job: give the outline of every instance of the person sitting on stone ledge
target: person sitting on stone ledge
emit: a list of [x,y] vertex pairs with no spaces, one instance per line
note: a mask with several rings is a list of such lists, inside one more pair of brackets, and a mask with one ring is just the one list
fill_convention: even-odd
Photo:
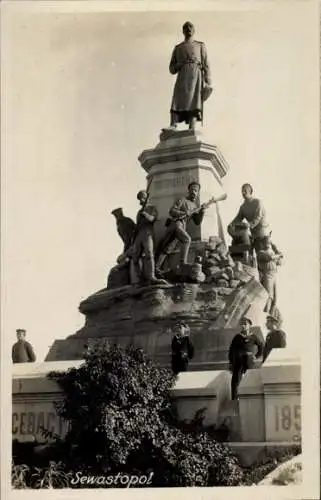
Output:
[[247,370],[256,366],[257,359],[261,357],[263,350],[263,344],[259,338],[255,335],[251,334],[250,330],[252,325],[252,320],[244,315],[240,323],[241,332],[235,335],[230,345],[228,357],[230,366],[230,370],[232,374],[231,385],[231,396],[232,400],[238,400],[238,388],[243,376]]
[[[239,224],[245,221],[247,221],[251,234],[251,241],[253,249],[257,252],[260,250],[261,239],[270,234],[270,229],[266,217],[266,213],[261,200],[253,197],[253,189],[250,184],[246,183],[241,188],[244,201],[240,208],[238,213],[231,223],[228,226],[228,232],[233,239],[236,233],[236,229]],[[246,227],[244,224],[244,230]]]
[[269,332],[266,337],[263,352],[263,363],[267,359],[272,349],[277,348],[286,348],[286,333],[281,329],[282,323],[282,317],[278,309],[276,307],[272,314],[268,315],[266,319],[266,326]]
[[17,338],[17,342],[13,345],[12,350],[12,359],[13,363],[17,363],[36,362],[36,357],[32,346],[26,339],[26,329],[16,329]]
[[189,360],[193,358],[194,354],[194,347],[190,339],[190,328],[186,323],[181,321],[177,323],[174,327],[173,332],[174,333],[171,346],[172,352],[172,371],[176,374],[187,371],[188,365]]
[[170,217],[167,222],[167,229],[165,234],[158,246],[156,254],[156,267],[158,275],[162,275],[162,267],[168,255],[168,250],[175,239],[181,243],[181,264],[187,264],[188,254],[191,242],[191,238],[186,229],[187,223],[189,219],[192,219],[196,225],[200,225],[203,219],[205,210],[203,206],[198,207],[197,202],[201,185],[197,182],[193,181],[188,186],[188,195],[184,198],[178,199],[171,208],[169,212]]
[[260,280],[261,283],[268,292],[269,296],[266,306],[264,310],[266,312],[271,313],[276,306],[277,296],[276,277],[278,268],[281,264],[283,259],[283,255],[271,241],[271,234],[262,239],[261,248],[257,254],[257,261]]

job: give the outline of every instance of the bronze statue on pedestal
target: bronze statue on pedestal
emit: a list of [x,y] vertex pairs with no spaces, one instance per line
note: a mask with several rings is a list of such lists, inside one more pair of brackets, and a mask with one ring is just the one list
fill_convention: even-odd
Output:
[[174,47],[169,68],[171,74],[177,74],[171,105],[171,128],[174,130],[179,122],[184,122],[188,124],[190,129],[195,129],[196,121],[203,121],[203,102],[209,97],[212,91],[210,71],[205,43],[194,40],[194,36],[195,28],[191,22],[186,22],[183,26],[184,41]]

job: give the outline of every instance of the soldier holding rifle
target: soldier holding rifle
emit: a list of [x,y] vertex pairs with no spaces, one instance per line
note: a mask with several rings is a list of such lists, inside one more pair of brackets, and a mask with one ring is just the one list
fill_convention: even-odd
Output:
[[161,268],[168,254],[169,249],[174,240],[178,240],[181,245],[181,255],[180,260],[181,264],[187,264],[188,254],[191,242],[191,237],[186,230],[187,222],[192,219],[196,225],[201,225],[205,211],[208,205],[220,199],[225,199],[226,195],[218,199],[212,198],[208,204],[203,204],[199,207],[197,204],[197,200],[200,192],[200,184],[194,180],[188,186],[188,194],[186,197],[178,199],[169,211],[170,217],[167,221],[167,229],[164,237],[159,244],[156,255],[156,266],[157,272],[161,274]]

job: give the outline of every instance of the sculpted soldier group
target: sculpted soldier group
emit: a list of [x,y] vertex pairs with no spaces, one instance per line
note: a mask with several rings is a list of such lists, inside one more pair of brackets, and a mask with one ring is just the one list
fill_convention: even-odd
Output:
[[[168,283],[163,279],[163,266],[173,244],[180,244],[180,267],[187,263],[188,254],[191,242],[191,237],[186,230],[187,222],[192,219],[196,225],[201,224],[207,206],[217,200],[213,198],[208,204],[198,206],[197,202],[200,190],[200,184],[194,180],[188,187],[188,193],[186,197],[178,199],[169,210],[169,217],[166,223],[167,228],[164,236],[159,243],[155,252],[154,249],[154,235],[153,226],[158,217],[158,212],[155,206],[148,203],[149,194],[143,190],[136,194],[141,206],[137,214],[136,224],[129,218],[123,215],[122,209],[116,209],[111,213],[116,216],[118,232],[124,243],[124,252],[118,259],[118,265],[113,268],[109,277],[109,287],[121,286],[127,284],[139,284],[143,285],[160,284]],[[190,270],[195,273],[195,268]]]

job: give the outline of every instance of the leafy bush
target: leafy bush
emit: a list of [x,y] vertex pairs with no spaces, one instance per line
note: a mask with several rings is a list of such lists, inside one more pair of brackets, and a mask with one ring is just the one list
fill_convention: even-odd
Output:
[[16,489],[22,489],[27,488],[29,468],[28,465],[24,464],[20,464],[16,465],[13,461],[12,463],[11,472],[11,479],[12,487]]
[[240,483],[242,476],[242,470],[229,448],[215,441],[209,433],[197,426],[193,429],[187,429],[177,423],[172,407],[170,391],[176,378],[170,370],[158,367],[146,357],[142,350],[131,346],[125,349],[107,344],[98,344],[86,352],[84,364],[77,369],[73,368],[65,373],[52,372],[49,376],[59,384],[63,390],[65,398],[55,406],[57,413],[71,423],[63,444],[56,445],[56,458],[64,461],[66,470],[79,470],[94,474],[115,474],[122,472],[129,474],[145,474],[154,473],[152,486],[186,486],[235,485]]
[[65,488],[69,486],[69,482],[73,475],[71,472],[66,472],[63,463],[57,463],[52,461],[45,467],[35,467],[24,464],[18,464],[12,463],[11,483],[14,489],[28,489],[30,488],[35,489],[46,488],[50,489],[55,488]]
[[64,463],[51,461],[48,467],[44,468],[35,468],[32,474],[31,480],[33,488],[65,488],[69,486],[69,481],[72,476],[72,472],[66,473]]

